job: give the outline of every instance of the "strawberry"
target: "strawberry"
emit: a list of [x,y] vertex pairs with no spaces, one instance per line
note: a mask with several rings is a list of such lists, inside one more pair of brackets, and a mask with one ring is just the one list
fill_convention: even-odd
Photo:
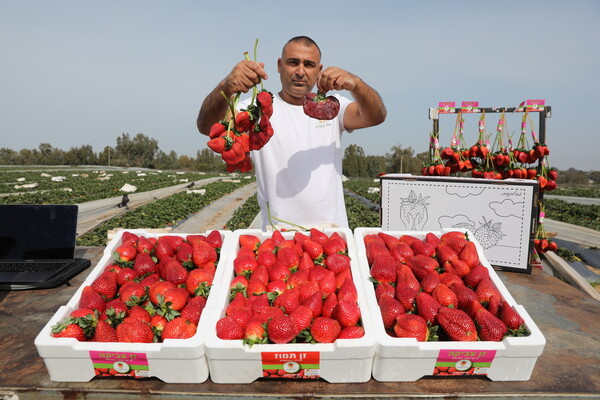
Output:
[[356,286],[351,276],[344,279],[344,281],[337,291],[337,295],[338,301],[345,300],[356,302],[358,301],[358,294]]
[[296,270],[300,261],[300,254],[298,254],[294,248],[290,247],[283,247],[278,250],[276,257],[278,262],[284,265],[289,269],[293,271]]
[[267,331],[269,340],[274,343],[279,344],[283,344],[288,343],[295,339],[298,332],[293,320],[289,315],[281,314],[283,315],[277,315],[271,318],[267,323]]
[[180,262],[175,259],[171,259],[164,264],[160,272],[162,278],[166,280],[174,283],[177,285],[183,284],[186,282],[188,275],[188,271]]
[[320,230],[316,228],[311,228],[309,232],[309,235],[310,239],[321,245],[323,245],[328,238],[329,238],[325,233]]
[[204,268],[198,268],[190,271],[186,279],[185,285],[187,290],[191,295],[198,296],[208,297],[212,285],[215,272],[213,270]]
[[434,325],[438,311],[441,305],[433,296],[424,292],[419,292],[416,297],[416,308],[417,314],[424,318],[430,325]]
[[467,263],[471,269],[476,267],[480,264],[480,260],[475,243],[468,241],[465,245],[459,254],[459,259]]
[[298,289],[289,289],[277,296],[273,302],[274,306],[282,308],[284,312],[288,314],[295,310],[300,304],[300,294]]
[[239,243],[240,247],[246,247],[252,250],[252,251],[256,251],[257,250],[260,243],[260,239],[255,235],[247,234],[243,234],[239,236]]
[[418,291],[409,287],[403,286],[397,286],[395,292],[395,297],[403,306],[406,312],[414,312],[415,308],[416,294],[417,296]]
[[164,297],[164,293],[169,289],[176,287],[175,283],[168,281],[158,281],[151,285],[148,289],[148,298],[154,305],[158,305],[160,302],[159,295]]
[[115,297],[117,292],[117,274],[110,272],[104,272],[97,277],[90,285],[94,291],[102,296],[105,301],[109,301]]
[[317,317],[312,321],[310,328],[310,334],[314,341],[318,343],[333,343],[338,337],[341,331],[340,324],[335,319],[324,317]]
[[305,114],[312,118],[320,120],[329,120],[333,119],[338,115],[340,108],[340,104],[337,98],[333,96],[328,96],[324,93],[318,91],[315,93],[313,92],[305,94],[302,99],[303,110]]
[[267,293],[267,288],[265,284],[259,279],[255,278],[253,274],[249,280],[246,292],[248,296],[261,295],[259,294]]
[[121,239],[122,244],[130,244],[135,246],[139,238],[139,236],[133,233],[128,231],[124,231],[122,234]]
[[453,249],[455,252],[460,253],[465,246],[469,241],[467,240],[465,235],[461,232],[453,231],[454,232],[449,232],[443,235],[442,236],[442,243]]
[[197,234],[189,234],[185,236],[185,242],[191,245],[192,246],[196,243],[200,241],[207,241],[207,239],[205,235]]
[[216,333],[218,338],[225,340],[238,340],[243,339],[244,335],[244,331],[235,319],[229,316],[226,316],[219,319],[216,324]]
[[395,288],[392,284],[385,282],[376,285],[375,292],[376,300],[379,301],[380,297],[384,294],[388,294],[392,296],[393,298],[395,295]]
[[441,238],[436,235],[436,234],[432,232],[427,232],[429,233],[426,233],[425,241],[435,246],[436,246],[441,242]]
[[243,343],[251,346],[254,344],[264,344],[268,342],[267,334],[266,325],[260,318],[254,317],[247,323],[244,330]]
[[487,268],[480,264],[479,266],[472,268],[468,274],[463,277],[464,284],[472,288],[476,288],[480,281],[484,279],[489,279],[489,272]]
[[446,271],[449,271],[454,273],[462,278],[463,277],[470,272],[471,269],[467,263],[457,258],[446,262],[443,266]]
[[454,284],[464,284],[462,279],[461,278],[461,277],[454,273],[450,272],[444,272],[440,274],[440,283],[442,283],[449,287]]
[[473,321],[469,315],[460,309],[444,307],[440,307],[438,311],[437,320],[438,323],[450,340],[455,341],[477,341],[477,333],[475,325]]
[[132,317],[128,317],[123,320],[123,322],[117,326],[116,331],[118,342],[139,343],[152,343],[154,339],[154,334],[148,323]]
[[399,239],[396,237],[389,234],[385,232],[378,232],[378,236],[382,239],[388,249],[390,249],[394,246],[399,243]]
[[458,308],[464,310],[465,310],[472,301],[477,301],[478,297],[476,293],[471,289],[463,284],[455,283],[449,286],[451,290],[455,293],[458,301]]
[[58,338],[73,338],[79,341],[86,341],[85,330],[75,323],[71,322],[72,320],[67,319],[63,324],[58,324],[52,328],[52,336]]
[[203,266],[208,263],[215,263],[218,259],[218,255],[216,249],[212,245],[205,241],[198,241],[192,245],[192,260],[195,266],[199,268]]
[[456,295],[449,287],[442,283],[440,283],[434,290],[432,293],[433,298],[439,302],[441,306],[453,308],[458,308],[458,300]]
[[86,286],[82,289],[81,296],[79,302],[79,308],[86,308],[94,310],[98,310],[100,312],[104,311],[106,307],[106,303],[102,296],[95,291],[91,286]]
[[397,268],[396,275],[396,282],[395,280],[396,287],[408,287],[417,291],[421,290],[421,285],[410,268],[406,264],[402,264]]
[[209,137],[212,138],[218,137],[224,133],[227,129],[227,125],[224,121],[220,121],[215,123],[211,126],[209,133]]
[[378,301],[378,304],[385,329],[392,329],[396,321],[396,317],[401,314],[404,314],[405,312],[404,306],[397,300],[392,296],[386,293],[381,296]]
[[241,306],[231,310],[226,315],[234,319],[240,326],[244,330],[249,321],[253,318],[254,314],[252,308],[247,306]]
[[458,259],[458,253],[453,249],[449,246],[443,243],[439,243],[436,248],[436,258],[439,264],[442,265],[449,261]]
[[309,238],[306,240],[302,241],[302,247],[303,251],[309,255],[311,259],[318,262],[322,261],[323,257],[323,246]]
[[429,331],[426,320],[422,316],[411,314],[400,314],[397,318],[393,329],[396,337],[405,338],[414,338],[418,341],[424,342],[428,340],[429,336]]
[[339,336],[338,334],[338,339],[354,339],[361,338],[364,336],[365,332],[363,327],[359,326],[348,326],[350,327],[342,328],[341,330]]
[[190,338],[194,336],[197,330],[197,326],[192,322],[181,317],[178,317],[168,322],[167,322],[163,329],[161,336],[163,340],[168,339],[186,339]]
[[428,242],[421,240],[414,240],[410,245],[410,246],[417,256],[418,255],[423,255],[429,257],[434,257],[436,250],[436,246]]
[[282,280],[273,280],[275,281],[271,281],[266,285],[265,289],[269,296],[270,299],[271,297],[272,296],[277,296],[286,291],[288,287],[287,286],[286,282]]
[[143,303],[146,299],[146,291],[144,287],[140,284],[134,281],[130,281],[121,286],[119,290],[119,298],[129,306],[138,305]]
[[378,241],[370,240],[372,241],[365,241],[365,247],[366,251],[367,261],[370,266],[374,263],[377,258],[384,256],[390,256],[392,255],[390,251],[382,240]]
[[174,258],[178,261],[185,267],[189,270],[196,267],[192,260],[193,246],[186,242],[183,242],[179,247],[175,253]]
[[381,256],[376,258],[373,262],[370,269],[371,280],[377,283],[391,283],[396,281],[397,277],[397,269],[399,268],[400,264],[393,256],[390,255],[386,256]]
[[115,249],[114,255],[114,259],[119,263],[124,262],[130,262],[134,260],[138,253],[136,248],[133,244],[129,243],[123,243]]
[[267,269],[269,276],[270,281],[276,280],[280,280],[287,281],[290,276],[291,276],[291,272],[288,267],[281,263],[277,262],[271,267]]
[[151,253],[154,247],[154,243],[153,243],[147,238],[143,236],[142,236],[138,238],[137,245],[136,245],[138,253],[142,253],[146,252],[147,253]]
[[190,294],[186,288],[180,287],[174,287],[176,288],[167,289],[164,293],[164,297],[161,306],[165,306],[168,310],[181,311],[185,306],[189,298]]
[[415,255],[414,251],[412,249],[408,244],[399,242],[393,245],[389,250],[391,255],[397,260],[404,263],[408,257]]
[[360,309],[357,303],[353,301],[346,300],[342,300],[337,303],[333,313],[332,317],[337,320],[342,328],[350,326],[357,325],[361,317]]
[[117,342],[118,340],[117,336],[116,331],[113,327],[104,321],[100,320],[97,325],[95,329],[94,333],[90,340],[94,342]]
[[201,296],[195,296],[190,299],[182,310],[180,316],[185,319],[197,325],[198,325],[201,316],[207,301],[205,297]]
[[424,275],[420,282],[421,290],[426,293],[431,294],[437,285],[441,282],[440,278],[440,274],[435,270],[429,272]]
[[483,307],[475,312],[473,317],[476,323],[478,333],[480,340],[487,341],[501,341],[508,332],[508,329],[504,322],[503,322]]
[[498,290],[495,285],[490,278],[483,278],[477,285],[475,291],[478,296],[478,301],[482,303],[485,306],[487,306],[493,296],[496,296],[500,300],[501,296]]
[[258,266],[258,264],[255,258],[251,256],[247,255],[238,255],[233,262],[235,275],[244,275],[248,278],[252,273]]
[[305,299],[300,301],[302,305],[308,308],[312,311],[313,318],[319,317],[322,313],[323,305],[323,299],[320,291],[316,291]]
[[351,260],[349,256],[345,254],[339,253],[334,253],[329,255],[325,260],[325,266],[330,270],[337,274],[345,270],[349,270],[351,267]]
[[136,272],[138,276],[144,276],[149,275],[157,271],[157,267],[156,263],[152,258],[148,252],[142,252],[137,255],[134,261],[133,268]]
[[[329,270],[325,270],[323,277],[318,282],[319,287],[321,291],[324,295],[335,294],[337,287],[336,277],[334,272]],[[311,280],[313,280],[312,275],[311,276]],[[312,271],[316,268],[314,268],[310,271]]]
[[292,311],[289,315],[292,319],[294,323],[297,332],[299,332],[310,327],[310,325],[313,319],[313,314],[311,309],[304,305],[300,305]]
[[418,279],[422,279],[430,272],[439,268],[439,263],[432,257],[420,254],[416,254],[407,258],[407,264],[411,269],[417,278]]
[[524,323],[523,319],[511,305],[504,301],[500,308],[500,319],[506,324],[509,329],[513,330],[517,330],[522,327]]
[[[259,248],[257,252],[256,259],[258,266],[262,265],[266,267],[270,267],[275,264],[277,260],[275,255],[273,251],[266,249]],[[312,261],[311,259],[311,263],[312,265]]]
[[335,231],[323,244],[323,249],[325,254],[330,255],[336,253],[347,253],[347,244],[343,238]]
[[337,297],[335,293],[330,293],[324,298],[322,306],[321,316],[326,317],[331,317],[338,302]]

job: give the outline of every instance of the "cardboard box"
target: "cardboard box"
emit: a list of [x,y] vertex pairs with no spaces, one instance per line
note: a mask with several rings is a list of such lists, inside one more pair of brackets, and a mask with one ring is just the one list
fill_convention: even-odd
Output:
[[[239,237],[243,234],[252,234],[258,236],[262,241],[272,236],[271,232],[249,229],[235,231],[229,239],[233,244],[227,248],[232,252],[227,261],[222,277],[223,281],[219,288],[215,312],[211,312],[212,318],[206,340],[206,352],[212,381],[216,383],[250,383],[263,376],[263,370],[271,369],[268,364],[281,364],[285,370],[286,361],[290,361],[297,369],[298,365],[302,368],[305,377],[321,378],[329,382],[367,382],[371,377],[372,362],[375,351],[375,335],[370,310],[360,278],[354,247],[353,233],[348,229],[321,229],[329,237],[333,232],[337,232],[346,239],[348,246],[348,254],[351,258],[351,270],[358,294],[358,299],[365,335],[360,339],[339,339],[332,343],[301,343],[244,345],[241,340],[223,340],[217,337],[215,328],[218,320],[225,315],[226,308],[229,303],[229,284],[234,276],[233,261],[239,249]],[[294,232],[282,232],[287,240],[293,237]]]
[[435,231],[445,228],[469,229],[483,247],[485,256],[491,264],[502,269],[531,273],[530,259],[534,232],[538,215],[538,184],[536,180],[518,180],[514,179],[498,180],[452,177],[418,176],[403,174],[389,174],[381,176],[381,229],[392,231]]
[[[138,229],[119,231],[104,250],[103,256],[74,295],[66,305],[61,306],[36,337],[35,345],[48,370],[51,380],[65,382],[88,382],[96,376],[95,368],[101,365],[107,368],[111,366],[119,372],[129,371],[137,377],[156,377],[167,383],[200,383],[205,381],[209,374],[204,345],[208,314],[215,297],[213,293],[218,292],[218,284],[223,268],[223,257],[219,259],[213,285],[195,335],[188,339],[167,339],[160,343],[115,343],[81,342],[73,338],[56,338],[51,336],[52,327],[65,318],[74,310],[79,308],[79,300],[84,287],[91,284],[107,266],[113,263],[113,252],[121,243],[122,234],[126,231],[150,238],[165,235]],[[227,253],[226,244],[231,231],[219,231],[223,240],[222,252]],[[188,234],[169,233],[169,235],[186,237]]]
[[[369,281],[370,274],[364,241],[366,235],[384,232],[398,238],[406,233],[424,240],[427,231],[386,231],[376,228],[357,228],[354,232],[358,259],[363,282],[371,287],[366,290],[368,301],[373,307],[370,314],[373,316],[377,340],[377,347],[373,365],[373,378],[379,381],[415,381],[422,377],[436,375],[436,367],[452,365],[460,371],[461,365],[475,367],[469,371],[478,376],[486,376],[493,381],[521,381],[530,379],[538,357],[542,354],[545,344],[545,338],[522,305],[518,305],[485,257],[482,247],[474,240],[482,264],[488,269],[490,277],[505,301],[512,305],[524,320],[531,335],[519,337],[508,336],[499,342],[487,341],[465,342],[452,341],[420,342],[412,338],[391,337],[385,330],[375,295],[374,285]],[[438,236],[447,231],[456,229],[434,231]]]

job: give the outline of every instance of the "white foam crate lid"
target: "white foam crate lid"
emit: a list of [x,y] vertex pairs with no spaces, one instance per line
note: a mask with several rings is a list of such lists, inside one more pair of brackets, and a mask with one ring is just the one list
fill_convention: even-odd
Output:
[[[338,228],[324,228],[320,230],[329,236],[335,232],[347,240],[348,254],[351,258],[351,271],[358,294],[358,301],[365,333],[361,339],[339,339],[332,343],[315,343],[259,344],[251,346],[244,345],[241,340],[223,340],[217,337],[215,327],[218,320],[225,315],[226,308],[229,303],[229,284],[234,276],[233,261],[239,249],[239,235],[249,234],[256,235],[262,241],[270,237],[273,233],[254,229],[236,230],[229,239],[233,244],[226,249],[232,252],[226,259],[222,277],[223,281],[216,298],[216,309],[211,313],[212,319],[206,339],[206,351],[212,381],[216,383],[250,383],[263,376],[261,356],[263,352],[299,353],[319,352],[320,362],[318,376],[331,383],[342,382],[367,382],[371,377],[372,363],[375,350],[375,333],[370,309],[363,285],[361,284],[352,231],[348,229]],[[282,232],[285,239],[291,239],[295,232]]]
[[[398,238],[404,234],[423,239],[429,231],[384,231],[379,228],[356,228],[354,232],[355,242],[362,280],[365,285],[369,304],[372,304],[371,314],[376,329],[377,345],[373,368],[373,377],[380,381],[414,381],[424,376],[432,375],[441,350],[453,350],[494,351],[495,355],[487,374],[491,380],[517,381],[529,379],[538,357],[542,354],[546,342],[542,333],[522,305],[518,305],[484,255],[482,247],[474,238],[474,234],[469,234],[469,238],[475,242],[481,263],[489,270],[490,277],[505,301],[512,305],[523,319],[531,334],[523,337],[506,337],[501,342],[484,341],[470,342],[446,341],[420,342],[413,338],[399,338],[390,336],[384,329],[381,313],[376,300],[374,286],[369,280],[370,274],[364,242],[365,235],[383,232]],[[451,228],[432,232],[439,236],[445,232],[458,230],[470,233],[466,230]]]
[[[120,244],[122,236],[125,231],[149,238],[164,236],[185,236],[199,233],[150,233],[142,229],[126,229],[117,233],[105,248],[102,257],[66,305],[61,306],[36,337],[34,342],[39,354],[44,360],[52,381],[62,381],[87,382],[96,376],[89,351],[144,354],[147,359],[150,375],[170,383],[203,383],[208,377],[208,364],[206,359],[204,345],[209,317],[207,312],[203,311],[196,334],[188,339],[167,339],[160,343],[116,343],[80,342],[73,338],[56,338],[51,336],[51,328],[79,307],[79,300],[84,287],[91,284],[104,270],[107,266],[113,263],[113,253]],[[205,310],[210,310],[212,304],[217,298],[212,294],[217,292],[225,261],[223,255],[228,253],[226,247],[231,231],[220,231],[223,241],[221,254]]]

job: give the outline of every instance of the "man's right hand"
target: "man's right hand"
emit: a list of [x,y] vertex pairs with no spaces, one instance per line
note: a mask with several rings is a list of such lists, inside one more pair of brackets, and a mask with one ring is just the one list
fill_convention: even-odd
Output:
[[268,75],[264,69],[264,63],[259,63],[248,60],[241,60],[224,79],[221,83],[222,88],[226,95],[230,96],[238,92],[246,93],[263,80],[268,79]]

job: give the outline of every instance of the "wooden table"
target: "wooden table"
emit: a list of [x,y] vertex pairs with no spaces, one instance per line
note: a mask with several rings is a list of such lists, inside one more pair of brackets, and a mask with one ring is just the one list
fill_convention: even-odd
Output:
[[93,266],[72,280],[71,284],[47,290],[0,292],[0,398],[21,399],[116,399],[139,398],[179,399],[192,398],[238,398],[242,397],[263,398],[411,398],[415,397],[488,398],[525,397],[546,398],[600,398],[600,304],[566,283],[535,268],[531,275],[512,272],[498,272],[501,278],[517,302],[523,305],[544,334],[547,342],[543,353],[539,358],[530,380],[519,382],[493,382],[486,378],[424,378],[414,382],[379,382],[372,379],[367,383],[333,384],[321,381],[257,381],[251,384],[215,384],[209,380],[201,384],[167,384],[155,378],[145,379],[95,379],[87,383],[51,382],[42,358],[38,354],[34,344],[35,337],[60,306],[66,304],[101,257],[103,248],[78,248],[78,257],[90,258]]

